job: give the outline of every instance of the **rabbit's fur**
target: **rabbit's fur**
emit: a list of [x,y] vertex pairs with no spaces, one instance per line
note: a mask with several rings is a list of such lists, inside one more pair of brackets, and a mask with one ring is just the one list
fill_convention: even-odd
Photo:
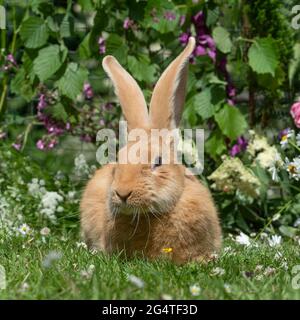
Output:
[[[205,261],[221,247],[221,230],[217,213],[210,192],[193,175],[187,175],[185,166],[173,163],[175,159],[171,159],[171,163],[154,166],[150,164],[126,164],[114,163],[106,165],[96,172],[94,176],[88,183],[83,195],[81,203],[81,227],[83,235],[88,245],[108,253],[121,252],[128,257],[139,255],[152,259],[163,255],[170,258],[177,263],[184,263],[192,260]],[[188,45],[180,55],[170,64],[161,77],[154,90],[150,104],[149,116],[143,95],[135,80],[126,72],[112,56],[105,57],[103,61],[103,67],[113,81],[125,118],[128,122],[129,131],[136,128],[144,128],[149,135],[152,128],[176,128],[179,124],[185,96],[185,88],[187,77],[188,59],[194,49],[195,43],[194,38],[190,38]],[[119,156],[126,153],[128,149],[124,148],[119,152]],[[151,138],[149,140],[148,150],[151,146]],[[147,151],[149,160],[151,152]]]

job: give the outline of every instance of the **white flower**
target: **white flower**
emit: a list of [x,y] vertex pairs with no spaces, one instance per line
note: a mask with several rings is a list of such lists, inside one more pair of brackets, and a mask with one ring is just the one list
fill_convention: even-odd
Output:
[[196,296],[198,296],[200,293],[201,289],[198,285],[194,284],[195,285],[191,285],[189,288],[191,295]]
[[80,274],[83,278],[90,279],[92,278],[95,268],[95,267],[93,264],[89,266],[87,270],[82,270],[80,273]]
[[77,249],[78,248],[88,249],[87,248],[87,247],[86,243],[82,242],[76,242]]
[[294,131],[289,129],[288,129],[287,133],[283,135],[282,135],[281,139],[280,144],[283,149],[288,145],[289,141],[289,139],[293,137],[294,135]]
[[59,194],[56,192],[46,192],[43,196],[41,200],[41,204],[42,210],[41,208],[41,213],[53,222],[55,222],[56,218],[55,214],[57,210],[58,204],[63,201],[63,197]]
[[225,292],[228,293],[232,293],[232,290],[230,285],[226,283],[224,285]]
[[271,267],[267,267],[264,272],[265,277],[266,276],[270,276],[273,275],[276,271],[276,269]]
[[54,251],[50,251],[45,257],[42,262],[42,266],[45,268],[50,268],[53,264],[56,261],[61,259],[62,257],[62,253],[60,252]]
[[300,218],[298,218],[294,223],[294,227],[296,227],[300,226]]
[[161,300],[173,300],[173,297],[171,295],[167,294],[162,294],[161,296]]
[[28,283],[27,282],[23,282],[20,287],[19,290],[19,292],[23,293],[27,291],[30,287]]
[[261,265],[257,265],[254,271],[254,272],[258,273],[256,272],[261,272],[263,270],[263,266]]
[[296,142],[297,146],[300,146],[300,133],[298,133],[296,137]]
[[75,169],[75,174],[78,176],[85,176],[89,175],[90,172],[89,167],[86,160],[84,155],[83,154],[80,154],[75,158],[74,162],[75,166],[74,171]]
[[211,275],[214,276],[221,276],[225,274],[225,270],[224,269],[219,267],[216,267],[212,269]]
[[249,246],[250,246],[251,243],[250,240],[249,236],[243,233],[243,232],[239,232],[241,233],[236,237],[235,241],[240,244],[242,245]]
[[25,236],[31,233],[31,228],[25,223],[26,224],[22,224],[18,229],[19,233],[24,236]]
[[49,235],[51,230],[47,227],[45,227],[40,230],[40,234],[43,236],[48,236]]
[[281,244],[282,238],[282,237],[278,235],[274,235],[272,236],[270,237],[272,238],[268,238],[268,242],[271,247],[279,246]]
[[149,47],[150,51],[152,52],[156,52],[160,50],[161,50],[161,46],[159,42],[154,42],[156,43],[151,43]]
[[143,288],[145,285],[144,281],[138,277],[134,276],[136,275],[129,275],[131,274],[127,275],[127,277],[128,281],[129,281],[134,285],[139,288]]
[[43,180],[39,180],[35,178],[33,178],[30,183],[27,184],[29,194],[30,194],[35,197],[39,196],[44,193],[46,192],[46,190],[44,186],[45,185],[45,181]]
[[300,156],[295,158],[294,157],[293,161],[289,161],[289,160],[287,157],[285,160],[285,167],[289,174],[289,176],[297,181],[299,181],[300,179]]

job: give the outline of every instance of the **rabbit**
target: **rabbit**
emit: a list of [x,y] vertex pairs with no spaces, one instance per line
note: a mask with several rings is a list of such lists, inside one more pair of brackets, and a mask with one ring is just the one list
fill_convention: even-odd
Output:
[[[185,166],[176,163],[164,164],[159,154],[152,164],[135,164],[109,163],[97,171],[88,183],[84,191],[80,205],[82,234],[88,246],[109,254],[117,253],[128,258],[136,256],[151,260],[161,257],[166,257],[177,264],[182,264],[192,261],[206,262],[219,251],[222,241],[221,229],[216,208],[209,190],[193,175],[188,175]],[[160,129],[165,128],[170,129],[178,127],[184,103],[189,59],[195,47],[195,39],[191,36],[187,45],[181,53],[166,69],[155,86],[151,100],[148,114],[147,106],[142,92],[135,80],[122,67],[113,56],[106,56],[101,64],[113,83],[125,118],[128,123],[128,131],[137,128],[143,128],[148,132],[152,128]],[[119,155],[128,152],[124,148],[119,151]]]

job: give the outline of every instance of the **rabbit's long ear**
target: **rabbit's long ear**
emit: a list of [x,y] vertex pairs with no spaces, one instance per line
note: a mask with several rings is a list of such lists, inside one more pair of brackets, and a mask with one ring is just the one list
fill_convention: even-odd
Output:
[[105,71],[111,79],[113,83],[115,88],[115,92],[119,99],[122,109],[125,118],[128,123],[128,130],[139,128],[144,128],[148,126],[149,120],[146,102],[142,92],[136,81],[133,78],[118,62],[113,56],[107,56],[102,60],[102,65]]
[[171,129],[177,127],[179,124],[184,103],[188,69],[189,58],[195,47],[195,38],[191,37],[190,36],[188,44],[181,54],[171,63],[163,73],[156,85],[154,89],[150,104],[150,119],[151,127],[160,129],[165,128]]

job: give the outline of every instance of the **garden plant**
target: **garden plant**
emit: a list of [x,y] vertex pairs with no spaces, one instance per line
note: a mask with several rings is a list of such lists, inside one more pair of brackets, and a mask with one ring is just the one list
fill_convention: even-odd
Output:
[[[113,1],[103,0],[0,0],[0,179],[0,299],[300,299],[300,21],[297,17],[297,0],[186,0]],[[205,129],[203,172],[196,177],[212,194],[222,227],[223,243],[220,252],[212,254],[205,264],[193,261],[180,265],[171,263],[172,245],[161,252],[161,257],[153,261],[137,257],[128,260],[118,254],[107,255],[87,246],[80,235],[80,201],[87,182],[100,167],[96,155],[101,142],[96,136],[100,129],[112,129],[118,135],[122,111],[112,83],[102,66],[103,57],[111,54],[137,80],[148,104],[156,82],[162,73],[187,45],[191,36],[197,41],[189,59],[185,103],[180,128]],[[195,143],[182,146],[185,157],[197,160]]]

